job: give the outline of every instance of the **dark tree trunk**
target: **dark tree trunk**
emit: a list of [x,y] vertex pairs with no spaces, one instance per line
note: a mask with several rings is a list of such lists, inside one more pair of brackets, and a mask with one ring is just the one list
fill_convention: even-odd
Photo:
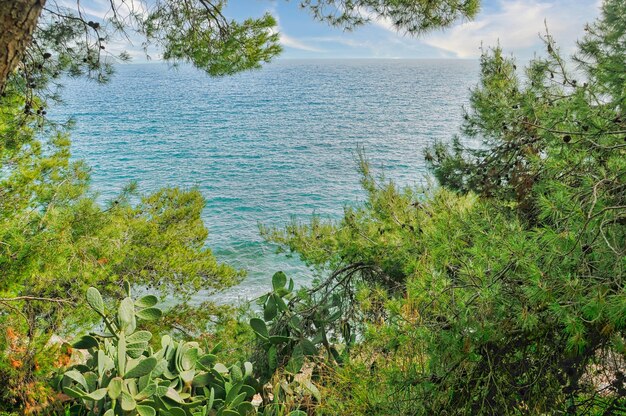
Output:
[[4,90],[8,78],[11,73],[16,67],[22,58],[24,52],[30,42],[38,20],[44,6],[46,0],[0,0],[0,93]]

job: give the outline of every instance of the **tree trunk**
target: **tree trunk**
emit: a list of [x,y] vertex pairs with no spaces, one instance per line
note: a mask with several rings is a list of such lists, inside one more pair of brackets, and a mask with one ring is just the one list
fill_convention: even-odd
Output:
[[22,58],[25,50],[29,44],[46,0],[0,0],[0,93],[4,90],[8,78],[11,73],[16,67]]

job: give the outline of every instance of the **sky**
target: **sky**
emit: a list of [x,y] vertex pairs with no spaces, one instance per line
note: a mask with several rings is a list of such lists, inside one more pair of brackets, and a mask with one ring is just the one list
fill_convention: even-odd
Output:
[[[307,11],[300,8],[298,0],[231,0],[226,7],[225,16],[237,19],[260,16],[268,11],[278,19],[281,40],[284,50],[281,59],[385,58],[392,59],[426,59],[449,58],[471,59],[479,57],[481,44],[485,46],[501,45],[505,51],[522,59],[529,59],[536,53],[542,53],[542,45],[539,35],[545,32],[545,24],[565,53],[573,52],[576,40],[582,35],[585,23],[593,21],[598,15],[601,2],[597,0],[483,0],[479,14],[473,21],[460,21],[450,28],[415,37],[399,33],[386,21],[378,20],[349,32],[314,21]],[[102,9],[110,0],[82,0],[81,6],[95,10]],[[145,59],[139,48],[127,47],[136,62]],[[157,54],[152,57],[159,59]]]

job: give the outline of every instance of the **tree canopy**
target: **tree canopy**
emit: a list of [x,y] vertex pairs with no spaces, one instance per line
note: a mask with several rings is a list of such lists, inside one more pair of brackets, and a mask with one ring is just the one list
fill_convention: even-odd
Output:
[[[206,296],[238,283],[245,273],[218,263],[205,243],[208,232],[200,217],[205,202],[198,190],[162,189],[148,196],[131,184],[115,198],[102,204],[90,186],[89,169],[83,162],[71,160],[69,135],[62,125],[47,122],[48,101],[58,99],[57,90],[63,77],[83,76],[99,82],[109,81],[115,63],[130,58],[124,51],[116,56],[109,51],[110,44],[139,39],[145,48],[157,47],[167,61],[187,62],[215,77],[255,68],[277,56],[281,50],[275,19],[270,14],[241,20],[227,19],[227,1],[203,0],[111,1],[104,16],[93,17],[84,4],[39,0],[17,0],[0,4],[0,326],[7,337],[0,337],[0,380],[5,387],[0,397],[3,407],[29,409],[48,400],[50,392],[39,383],[49,376],[57,355],[47,344],[53,334],[70,335],[94,324],[79,301],[88,286],[100,286],[106,302],[120,293],[123,281],[168,297],[178,307],[170,308],[158,325],[196,336],[228,316],[228,307],[218,307],[210,301],[188,303],[200,291]],[[421,33],[434,28],[447,26],[457,19],[470,18],[476,13],[476,1],[384,1],[305,1],[300,4],[319,20],[350,29],[377,18],[392,19],[396,28],[412,33]]]
[[[48,78],[56,78],[64,72],[74,75],[83,74],[100,81],[105,81],[110,74],[113,57],[125,61],[129,56],[124,52],[115,57],[109,53],[107,47],[111,41],[127,42],[137,34],[144,47],[154,46],[161,49],[164,60],[188,62],[212,75],[226,75],[253,68],[269,61],[281,52],[277,23],[271,14],[239,20],[227,18],[227,0],[158,0],[110,1],[110,7],[101,20],[93,21],[88,18],[87,10],[79,1],[74,8],[55,1],[35,0],[20,0],[0,5],[0,23],[3,29],[0,38],[0,45],[7,45],[0,52],[0,92],[11,74],[27,81],[23,85],[42,88]],[[350,30],[375,19],[387,19],[397,30],[412,34],[419,34],[448,26],[461,19],[471,19],[478,11],[478,0],[404,0],[400,1],[380,0],[302,0],[299,6],[309,11],[315,19]],[[19,67],[17,74],[12,72]]]
[[[79,411],[126,409],[130,412],[158,408],[161,414],[192,414],[165,399],[211,411],[213,406],[251,409],[247,402],[258,392],[263,414],[486,414],[556,414],[589,415],[626,413],[626,262],[626,3],[622,0],[604,0],[601,18],[586,27],[573,58],[564,57],[552,35],[544,34],[545,51],[518,71],[517,62],[498,47],[482,50],[479,84],[472,91],[459,136],[433,146],[423,155],[439,184],[430,188],[401,188],[372,172],[364,156],[359,165],[367,198],[362,205],[347,209],[339,221],[294,222],[283,228],[262,228],[265,238],[300,256],[320,277],[310,288],[298,288],[280,271],[272,277],[272,291],[258,299],[260,309],[243,329],[222,307],[187,302],[201,289],[213,293],[237,283],[244,274],[218,262],[204,245],[207,231],[199,216],[204,202],[197,190],[164,189],[145,196],[131,185],[105,204],[97,203],[85,164],[71,161],[66,131],[45,122],[47,89],[61,74],[84,75],[106,82],[110,69],[105,43],[118,30],[136,30],[159,44],[169,59],[188,61],[216,76],[254,67],[279,52],[271,16],[239,23],[222,19],[224,3],[158,1],[153,8],[121,11],[131,3],[112,3],[111,27],[81,18],[80,10],[44,9],[33,39],[11,75],[0,102],[0,323],[6,337],[0,337],[1,409],[31,410],[54,397],[46,381],[67,363],[69,344],[49,345],[50,336],[92,331],[96,322],[81,298],[89,286],[99,286],[104,298],[88,289],[87,303],[104,319],[104,332],[81,338],[74,346],[91,350],[93,357],[61,375],[61,391],[77,393]],[[317,19],[351,28],[378,16],[394,20],[399,29],[419,33],[475,13],[476,2],[436,1],[320,1],[303,2]],[[227,358],[253,361],[253,366],[215,364],[218,347],[201,349],[197,343],[175,343],[168,335],[153,349],[144,341],[126,351],[126,335],[145,339],[132,317],[157,303],[155,296],[132,301],[130,287],[149,290],[178,302],[153,329],[230,342]],[[125,381],[110,382],[101,367],[123,376],[127,364],[140,364]],[[105,314],[119,294],[124,296],[116,314]],[[115,403],[118,390],[124,388],[126,402]],[[136,386],[151,383],[153,392],[136,391]]]
[[[620,414],[626,411],[625,347],[626,169],[626,79],[626,4],[619,0],[606,0],[599,20],[587,26],[573,59],[566,59],[549,33],[545,35],[545,56],[533,59],[521,74],[515,61],[497,47],[482,52],[480,84],[473,90],[459,138],[431,147],[424,156],[441,186],[435,189],[399,189],[391,182],[375,178],[364,159],[360,165],[367,197],[363,206],[347,209],[341,222],[294,223],[283,229],[264,229],[266,238],[295,253],[326,276],[313,289],[291,294],[281,303],[276,301],[279,289],[263,300],[268,334],[290,337],[277,349],[278,359],[266,358],[269,366],[302,360],[302,337],[327,352],[328,359],[341,365],[330,370],[321,369],[320,383],[326,398],[319,411],[323,414]],[[294,314],[302,324],[297,329],[292,326]],[[283,312],[273,317],[276,303]]]

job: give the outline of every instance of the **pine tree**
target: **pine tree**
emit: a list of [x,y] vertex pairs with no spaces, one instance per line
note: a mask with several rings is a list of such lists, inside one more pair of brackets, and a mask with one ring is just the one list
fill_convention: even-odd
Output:
[[[129,55],[123,53],[116,57],[108,53],[107,46],[111,41],[128,42],[129,37],[143,39],[143,44],[161,48],[164,60],[189,62],[212,75],[226,75],[258,67],[281,52],[276,20],[268,13],[260,17],[238,21],[225,17],[227,0],[200,0],[184,1],[170,0],[122,2],[112,2],[104,20],[98,21],[86,20],[86,10],[78,2],[75,8],[43,0],[21,0],[0,4],[0,93],[4,89],[9,76],[16,76],[28,80],[27,85],[34,84],[40,88],[44,80],[51,77],[56,78],[65,70],[74,75],[82,73],[103,82],[110,74],[113,59],[127,60]],[[301,7],[309,10],[315,19],[348,29],[352,29],[373,20],[386,19],[399,30],[412,34],[418,34],[449,26],[458,20],[475,16],[478,9],[478,0],[440,0],[427,2],[416,0],[393,1],[387,0],[332,1],[324,0],[301,0]]]
[[[619,414],[625,412],[626,295],[624,291],[626,247],[626,3],[620,0],[605,0],[599,20],[588,26],[572,60],[564,58],[550,33],[545,35],[546,56],[533,59],[520,77],[514,59],[505,57],[500,47],[483,51],[480,83],[473,91],[460,136],[448,144],[437,144],[424,155],[442,186],[434,190],[399,189],[391,182],[375,179],[364,161],[361,166],[367,199],[363,206],[347,210],[341,222],[315,220],[309,224],[293,223],[285,229],[264,230],[267,238],[294,252],[328,278],[291,299],[286,313],[268,323],[270,336],[294,315],[307,324],[305,336],[323,349],[318,332],[322,327],[329,345],[344,353],[340,367],[320,366],[320,386],[325,399],[319,410],[324,414]],[[287,348],[277,362],[287,362],[294,351]],[[346,324],[353,330],[345,335]]]

